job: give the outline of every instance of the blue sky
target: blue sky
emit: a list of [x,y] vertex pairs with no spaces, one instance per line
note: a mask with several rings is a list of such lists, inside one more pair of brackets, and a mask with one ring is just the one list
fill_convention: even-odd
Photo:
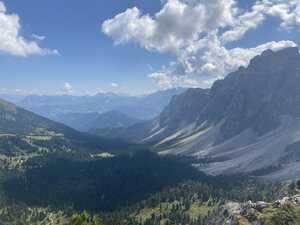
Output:
[[[1,92],[62,94],[66,92],[76,94],[94,93],[100,91],[126,92],[133,94],[145,93],[160,88],[167,88],[184,85],[197,86],[209,85],[212,81],[238,66],[236,62],[231,63],[231,58],[241,55],[250,55],[241,63],[246,63],[253,54],[259,54],[262,48],[244,52],[232,51],[228,53],[224,52],[229,59],[222,64],[213,63],[216,58],[211,55],[205,62],[199,60],[202,56],[212,52],[212,49],[199,49],[191,54],[184,51],[191,46],[189,37],[181,37],[183,33],[193,32],[193,46],[200,41],[209,41],[214,38],[221,39],[221,35],[212,35],[212,30],[207,31],[205,27],[201,28],[206,32],[195,30],[193,26],[188,31],[182,30],[186,25],[182,26],[172,18],[173,14],[168,14],[168,3],[175,7],[188,6],[191,12],[195,12],[194,18],[202,16],[200,12],[195,10],[203,1],[175,0],[134,0],[113,0],[107,1],[91,0],[87,1],[47,0],[40,1],[32,0],[3,0],[6,9],[2,16],[16,14],[19,18],[18,38],[37,44],[38,49],[23,53],[1,46],[1,42],[7,41],[8,37],[0,37],[0,64],[1,68],[0,77],[2,81],[0,85]],[[220,47],[224,47],[229,50],[239,48],[243,49],[256,47],[275,40],[276,44],[266,46],[276,49],[280,46],[287,47],[293,43],[299,43],[299,25],[296,20],[286,16],[292,15],[297,6],[292,0],[284,3],[288,8],[281,7],[272,8],[278,6],[272,0],[270,4],[262,6],[270,8],[268,12],[261,13],[265,18],[250,28],[240,37],[233,41],[225,41]],[[151,36],[138,33],[130,27],[122,24],[128,18],[127,24],[134,24],[141,33],[152,33],[145,28],[152,27],[161,27],[166,20],[154,15],[159,12],[171,18],[173,28],[171,32],[166,26],[166,36],[170,31],[175,37],[176,45],[170,46],[164,42],[169,38],[164,35],[164,30],[156,31]],[[253,10],[254,1],[212,0],[222,8],[224,3],[235,2],[233,8],[237,8],[243,12],[236,13],[234,28],[241,24],[241,30],[249,25],[242,21],[242,15]],[[234,29],[230,21],[225,25],[217,25],[214,29],[221,33]],[[101,25],[110,18],[112,23],[107,23],[106,32]],[[196,58],[194,64],[187,67],[184,62],[189,61]],[[198,37],[194,39],[195,34],[200,34],[206,36],[205,40]],[[138,10],[129,11],[125,19],[124,14],[126,10],[134,8]],[[211,23],[214,18],[202,18]],[[287,43],[280,43],[280,41],[291,41]],[[211,68],[208,73],[204,68]],[[284,20],[288,25],[282,25]],[[132,16],[138,12],[139,16]],[[114,17],[121,14],[120,18]]]

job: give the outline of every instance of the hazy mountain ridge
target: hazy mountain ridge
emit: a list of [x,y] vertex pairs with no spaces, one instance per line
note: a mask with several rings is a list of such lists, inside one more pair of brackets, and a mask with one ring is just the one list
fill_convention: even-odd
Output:
[[143,96],[130,96],[111,93],[102,93],[92,96],[73,96],[69,95],[57,96],[28,96],[17,104],[22,107],[51,119],[56,120],[64,114],[66,115],[71,113],[103,113],[114,110],[120,111],[128,116],[142,120],[151,119],[159,114],[163,108],[167,105],[172,97],[185,91],[187,89],[181,88],[167,90],[156,92],[152,94]]

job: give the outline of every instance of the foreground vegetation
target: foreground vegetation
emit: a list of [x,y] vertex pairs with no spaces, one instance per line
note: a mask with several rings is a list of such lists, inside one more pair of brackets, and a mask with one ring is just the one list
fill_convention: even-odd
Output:
[[[167,156],[162,157],[150,152],[142,151],[129,155],[115,155],[101,152],[97,153],[84,153],[62,136],[50,135],[31,135],[27,136],[9,135],[0,135],[0,224],[7,225],[169,225],[181,224],[198,225],[219,224],[211,219],[216,218],[226,220],[221,209],[229,202],[263,201],[271,202],[286,194],[295,195],[299,184],[290,185],[288,189],[284,189],[282,185],[263,182],[248,176],[210,177],[198,171],[190,165],[190,159]],[[279,208],[271,205],[254,216],[265,224],[284,224],[293,225],[299,221],[299,209],[293,206]],[[251,218],[245,217],[239,218],[240,224],[250,224]]]
[[[144,200],[129,206],[124,206],[116,210],[106,211],[92,212],[77,210],[67,207],[65,209],[34,207],[19,204],[4,207],[0,212],[0,223],[12,225],[22,224],[39,225],[116,225],[163,225],[179,224],[202,225],[218,225],[217,221],[225,222],[225,219],[229,217],[223,207],[229,202],[243,202],[248,199],[264,199],[271,202],[277,198],[277,192],[283,189],[281,186],[273,185],[267,185],[253,180],[249,181],[244,180],[234,184],[238,185],[232,190],[226,187],[210,185],[205,182],[197,181],[191,181],[163,189],[162,191],[152,194]],[[238,216],[236,225],[252,224],[251,221],[260,220],[262,225],[298,225],[300,217],[300,208],[287,204],[282,207],[278,207],[271,203],[268,207],[260,211],[254,211],[253,214]]]

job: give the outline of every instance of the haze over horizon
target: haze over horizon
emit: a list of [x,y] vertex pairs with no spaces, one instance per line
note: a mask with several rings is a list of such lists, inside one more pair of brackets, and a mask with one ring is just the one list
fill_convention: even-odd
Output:
[[241,66],[246,66],[251,58],[267,49],[277,50],[299,45],[300,3],[296,0],[268,0],[256,1],[234,0],[215,0],[207,2],[202,0],[167,0],[159,1],[133,0],[101,2],[94,0],[87,2],[73,2],[72,5],[58,0],[38,2],[31,0],[25,1],[5,0],[0,2],[0,55],[2,72],[0,76],[2,80],[0,87],[0,93],[24,95],[33,94],[68,94],[77,95],[94,94],[100,92],[126,93],[134,95],[143,94],[175,87],[208,87],[217,79],[221,78]]

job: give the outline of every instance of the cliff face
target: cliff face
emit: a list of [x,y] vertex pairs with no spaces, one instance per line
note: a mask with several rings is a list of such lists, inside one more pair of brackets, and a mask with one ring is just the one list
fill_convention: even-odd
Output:
[[246,68],[241,68],[237,71],[228,75],[224,80],[217,81],[210,90],[192,89],[180,95],[173,98],[171,102],[162,113],[159,118],[159,128],[164,128],[170,133],[183,129],[193,123],[196,123],[195,130],[200,129],[204,122],[212,126],[221,122],[220,132],[215,141],[218,143],[225,141],[239,134],[246,129],[250,128],[260,136],[278,127],[281,121],[281,116],[287,115],[297,117],[300,115],[300,55],[297,48],[290,48],[277,52],[268,50],[251,60],[250,65]]
[[143,130],[143,125],[139,125],[140,142],[154,144],[159,151],[170,154],[180,154],[193,156],[210,162],[199,168],[209,173],[214,174],[249,172],[260,170],[266,170],[271,167],[279,168],[268,177],[278,180],[300,178],[300,162],[297,152],[300,139],[300,56],[298,48],[288,48],[277,52],[269,50],[252,59],[248,67],[240,69],[228,75],[225,79],[215,82],[211,89],[192,89],[173,98],[171,102],[165,109],[158,118],[147,124]]
[[225,80],[217,82],[213,87],[211,93],[212,99],[208,107],[208,111],[207,115],[212,121],[225,120],[221,128],[221,133],[224,140],[231,138],[247,128],[251,128],[260,135],[264,134],[274,129],[280,125],[280,117],[284,115],[295,116],[299,116],[300,111],[299,105],[300,87],[299,89],[300,78],[299,74],[300,70],[300,55],[297,48],[290,48],[277,52],[273,52],[269,50],[251,60],[250,65],[246,68],[242,68],[228,76]]

